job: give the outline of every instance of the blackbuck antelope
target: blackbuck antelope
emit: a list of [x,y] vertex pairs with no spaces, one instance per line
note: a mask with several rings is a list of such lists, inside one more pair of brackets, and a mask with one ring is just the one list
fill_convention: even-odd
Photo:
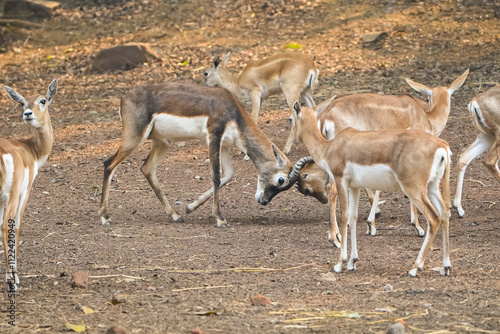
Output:
[[[451,95],[463,85],[469,71],[467,70],[447,87],[439,87],[431,88],[406,78],[406,81],[412,88],[428,97],[428,103],[407,95],[357,94],[347,96],[336,99],[331,99],[317,105],[316,110],[320,131],[327,140],[331,140],[340,132],[349,127],[364,131],[373,131],[387,129],[419,129],[439,137],[445,127],[450,113]],[[315,167],[311,166],[300,172],[304,174],[310,174],[305,178],[300,176],[297,184],[300,191],[308,189],[310,193],[321,194],[327,194],[326,188],[320,188],[324,183],[315,179],[324,180],[326,176],[321,177],[317,166],[312,178],[310,172]],[[375,219],[376,213],[380,212],[378,206],[379,191],[376,191],[374,197],[372,192],[367,190],[372,209],[367,220],[368,227],[366,234],[376,235]],[[335,238],[338,231],[335,215],[335,206],[330,208],[330,223],[329,240],[338,246],[338,242]],[[419,236],[424,236],[425,232],[418,222],[418,213],[412,205],[411,212],[411,223],[417,230]]]
[[457,185],[453,204],[457,209],[459,217],[463,217],[465,213],[461,204],[462,189],[465,171],[471,161],[484,152],[488,151],[483,161],[484,165],[488,168],[496,179],[500,182],[500,172],[499,168],[500,152],[500,86],[496,86],[483,93],[476,95],[473,100],[469,103],[468,108],[476,129],[480,132],[475,141],[459,156],[458,167]]
[[[219,189],[230,181],[234,174],[231,162],[230,146],[234,146],[246,153],[253,162],[259,174],[255,198],[260,204],[267,205],[276,194],[291,187],[298,177],[298,171],[291,173],[292,166],[286,156],[278,149],[273,144],[257,126],[238,99],[226,89],[179,83],[168,83],[158,85],[138,86],[121,99],[120,111],[122,122],[123,137],[117,152],[104,162],[104,173],[101,204],[99,212],[103,225],[110,225],[111,221],[108,214],[108,203],[111,180],[117,166],[128,156],[148,139],[152,139],[151,150],[142,168],[143,173],[156,194],[166,212],[177,222],[183,219],[171,206],[157,179],[157,167],[166,153],[168,146],[174,142],[195,139],[206,140],[209,148],[209,155],[212,175],[213,187],[186,207],[186,213],[191,213],[204,203],[213,195],[213,214],[216,218],[218,227],[228,226],[221,214],[219,206]],[[304,163],[299,160],[297,164],[299,168]],[[221,166],[224,174],[221,180],[220,173]]]
[[10,87],[4,86],[4,90],[10,98],[21,105],[23,109],[23,118],[25,123],[33,127],[33,134],[30,138],[17,140],[6,138],[0,138],[0,217],[2,241],[6,263],[6,280],[10,287],[16,290],[19,283],[17,271],[18,250],[22,219],[32,184],[40,167],[44,165],[53,146],[53,131],[48,109],[57,90],[58,81],[54,79],[48,88],[46,96],[34,96],[25,98]]
[[[420,130],[398,130],[362,131],[350,128],[343,130],[331,141],[327,141],[322,135],[317,126],[317,119],[313,109],[300,107],[299,103],[295,103],[293,120],[297,142],[302,142],[318,165],[324,169],[335,182],[341,209],[341,253],[339,262],[333,268],[335,272],[340,272],[347,259],[347,226],[350,225],[351,233],[351,256],[347,265],[347,270],[355,270],[357,258],[356,226],[360,188],[377,189],[391,191],[402,190],[427,219],[429,227],[421,249],[414,265],[409,273],[412,277],[422,268],[439,226],[443,223],[443,262],[442,275],[449,275],[451,265],[449,257],[449,209],[450,203],[449,180],[451,153],[447,142]],[[442,180],[443,186],[443,197],[439,188]]]
[[[308,107],[314,107],[313,90],[318,82],[319,71],[310,57],[305,54],[290,52],[273,55],[265,59],[249,62],[239,77],[232,75],[227,68],[231,53],[227,53],[223,56],[222,63],[216,56],[210,69],[204,73],[206,86],[219,86],[227,89],[240,98],[250,98],[252,105],[252,119],[257,123],[262,101],[271,95],[283,92],[291,111],[293,103],[303,97]],[[290,152],[293,142],[293,128],[283,150],[286,155]]]

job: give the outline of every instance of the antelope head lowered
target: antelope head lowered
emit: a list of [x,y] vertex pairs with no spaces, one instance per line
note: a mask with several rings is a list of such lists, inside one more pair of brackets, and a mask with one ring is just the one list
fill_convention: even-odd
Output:
[[[364,131],[374,131],[388,129],[419,129],[439,137],[445,127],[450,113],[452,94],[462,86],[468,75],[469,70],[467,70],[452,81],[451,85],[445,86],[429,87],[406,78],[406,82],[415,90],[427,96],[427,102],[412,97],[408,95],[388,95],[368,93],[355,94],[327,100],[317,105],[315,109],[318,120],[318,126],[323,136],[328,140],[332,140],[340,132],[349,127]],[[325,171],[321,176],[321,167],[307,166],[301,173],[307,175],[306,179],[300,176],[298,183],[299,190],[307,196],[306,189],[312,194],[323,196],[327,191],[323,181],[328,177]],[[372,208],[367,220],[368,226],[366,234],[376,235],[375,218],[379,212],[378,205],[379,190],[373,194],[370,190],[366,189]],[[337,224],[335,220],[335,207],[331,207],[329,240],[339,246],[334,234],[338,232]],[[425,231],[420,225],[418,219],[418,213],[412,204],[411,217],[411,223],[416,229],[420,237],[425,236]]]
[[[138,86],[121,99],[121,112],[123,135],[119,150],[105,161],[101,205],[99,212],[103,225],[112,224],[107,210],[111,179],[117,166],[148,138],[152,140],[151,150],[142,168],[143,173],[149,182],[165,211],[176,221],[182,221],[181,217],[171,206],[157,179],[157,167],[166,153],[168,146],[174,142],[195,139],[205,140],[208,144],[213,186],[195,201],[186,207],[186,213],[191,213],[213,196],[213,214],[216,218],[218,227],[228,226],[221,214],[219,206],[219,190],[233,178],[234,171],[231,161],[230,147],[234,146],[246,153],[253,162],[258,172],[258,183],[255,198],[261,205],[267,205],[279,192],[289,189],[297,179],[298,171],[304,163],[299,161],[296,168],[292,171],[293,167],[286,156],[273,144],[251,119],[244,107],[234,95],[224,88],[215,88],[183,83],[167,83],[158,85]],[[224,174],[221,179],[221,168]]]

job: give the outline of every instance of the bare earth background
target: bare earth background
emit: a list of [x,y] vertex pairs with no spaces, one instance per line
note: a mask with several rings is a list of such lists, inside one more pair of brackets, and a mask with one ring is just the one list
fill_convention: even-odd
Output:
[[[268,207],[260,206],[254,199],[257,178],[255,168],[234,150],[235,178],[221,193],[222,211],[231,227],[219,230],[211,213],[211,201],[187,217],[184,223],[172,223],[139,170],[150,146],[146,144],[117,169],[109,201],[113,227],[103,227],[97,214],[104,160],[116,150],[121,133],[117,111],[120,97],[134,85],[172,81],[203,82],[203,73],[215,56],[232,51],[231,70],[238,74],[247,62],[285,50],[285,43],[299,43],[303,48],[297,51],[313,56],[320,70],[320,84],[315,93],[315,101],[358,92],[378,92],[416,95],[402,78],[407,77],[430,86],[447,85],[469,67],[470,73],[463,87],[453,95],[451,115],[443,136],[453,149],[452,194],[458,155],[477,135],[465,107],[472,97],[500,82],[500,18],[494,1],[328,1],[324,0],[264,1],[194,0],[184,1],[65,1],[42,29],[28,30],[8,27],[12,50],[0,56],[1,83],[15,88],[23,95],[44,94],[51,79],[58,77],[60,86],[50,110],[56,135],[53,152],[35,181],[24,219],[19,258],[20,290],[16,299],[16,328],[7,325],[7,285],[0,294],[0,332],[25,333],[65,332],[65,322],[87,326],[87,332],[100,333],[118,323],[132,333],[189,333],[198,326],[205,333],[384,333],[387,327],[400,320],[410,333],[500,333],[499,237],[500,186],[481,163],[482,155],[467,170],[463,199],[466,217],[460,220],[453,209],[451,218],[452,276],[442,278],[434,269],[442,263],[441,237],[436,238],[435,247],[418,279],[406,276],[423,241],[409,224],[408,200],[399,193],[386,193],[376,237],[364,235],[369,206],[362,198],[358,236],[360,258],[355,271],[327,275],[340,252],[326,241],[327,207],[292,190],[277,196]],[[179,210],[211,186],[205,145],[198,142],[187,142],[185,146],[173,145],[161,167],[160,179],[168,196]],[[89,64],[99,49],[128,42],[149,42],[162,59],[128,71],[104,75],[89,75]],[[258,125],[279,147],[283,147],[289,131],[285,98],[280,95],[265,102]],[[30,131],[22,122],[21,108],[1,94],[0,136],[25,137]],[[361,36],[376,31],[388,32],[387,40],[373,49],[362,47]],[[92,276],[87,291],[69,286],[72,272],[85,270]],[[260,293],[268,296],[273,304],[267,307],[251,306],[250,297]],[[308,154],[301,145],[290,153],[291,162]],[[97,312],[85,315],[83,305]]]

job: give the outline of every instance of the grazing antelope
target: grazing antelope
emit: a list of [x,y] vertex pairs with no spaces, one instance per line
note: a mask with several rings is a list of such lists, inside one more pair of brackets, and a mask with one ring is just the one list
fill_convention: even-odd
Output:
[[[439,87],[431,88],[406,78],[406,81],[412,88],[428,97],[428,103],[407,95],[387,95],[366,93],[362,94],[356,94],[329,100],[319,104],[316,108],[318,123],[321,132],[327,140],[331,140],[341,131],[349,127],[364,131],[373,131],[385,129],[419,129],[434,135],[439,136],[444,129],[450,112],[451,96],[456,90],[462,86],[470,70],[466,70],[463,74],[456,79],[447,87]],[[376,235],[375,216],[379,211],[377,207],[379,191],[376,191],[374,197],[371,191],[366,191],[373,207],[367,220],[368,227],[366,234]],[[314,189],[314,193],[326,193],[326,189],[321,189],[322,182],[317,182],[313,185],[308,183],[315,178],[306,179],[299,177],[298,183],[299,189]],[[330,215],[330,221],[329,240],[338,246],[338,241],[334,239],[338,233],[338,229],[335,219],[335,207],[332,207]],[[423,237],[425,232],[418,222],[418,213],[412,205],[411,212],[411,223],[417,230],[419,236]],[[322,180],[326,179],[326,174],[321,178],[317,172],[315,175]],[[306,173],[305,169],[302,173]]]
[[[450,196],[449,187],[450,159],[451,152],[447,142],[421,130],[401,130],[361,131],[350,128],[341,131],[332,141],[327,141],[321,134],[317,126],[317,119],[313,109],[300,107],[299,103],[295,103],[293,118],[297,142],[303,142],[314,160],[322,167],[335,182],[341,209],[341,253],[339,262],[332,268],[336,272],[340,272],[343,264],[347,261],[347,226],[350,225],[351,233],[351,256],[347,266],[347,270],[355,270],[357,258],[356,226],[360,188],[377,189],[391,191],[401,190],[409,197],[411,202],[422,212],[428,222],[428,231],[416,261],[409,273],[412,277],[422,268],[439,226],[443,223],[443,267],[440,275],[449,275],[451,265],[449,257],[449,214]],[[443,180],[443,197],[438,188]]]
[[[232,75],[227,68],[230,57],[230,51],[223,56],[222,62],[216,56],[210,69],[204,73],[206,86],[219,86],[227,89],[240,98],[250,98],[252,105],[252,119],[257,123],[262,101],[271,95],[283,92],[291,111],[293,103],[303,97],[308,107],[314,107],[313,90],[318,82],[319,71],[310,57],[304,54],[291,52],[276,54],[265,59],[249,62],[239,77]],[[290,152],[293,142],[293,132],[291,132],[283,150],[286,155]]]
[[496,179],[500,182],[500,172],[499,168],[500,152],[500,86],[496,86],[483,93],[476,95],[473,100],[469,103],[468,108],[476,129],[480,132],[475,141],[459,156],[457,184],[453,204],[457,209],[459,217],[463,217],[465,213],[461,204],[462,189],[465,170],[471,161],[484,152],[488,151],[483,161],[484,165],[488,168]]
[[17,274],[17,260],[22,218],[30,192],[31,187],[40,167],[44,165],[53,146],[53,131],[48,109],[57,90],[58,81],[54,79],[48,88],[46,96],[34,96],[25,98],[10,87],[4,86],[4,90],[10,98],[21,105],[23,109],[23,118],[25,123],[33,127],[33,134],[30,138],[17,140],[6,138],[0,138],[0,217],[2,241],[6,263],[6,279],[10,287],[16,290],[19,283],[19,278]]
[[[239,100],[226,89],[207,87],[192,84],[178,83],[167,83],[158,85],[138,86],[122,98],[120,107],[123,135],[120,147],[104,164],[104,172],[101,204],[99,212],[103,225],[109,226],[111,222],[108,213],[108,203],[111,180],[117,166],[147,139],[152,139],[151,151],[142,167],[142,171],[167,213],[177,222],[183,219],[171,206],[157,179],[157,167],[166,153],[168,146],[174,142],[195,139],[206,140],[209,150],[213,187],[202,195],[197,200],[186,207],[186,213],[191,213],[204,203],[213,195],[213,214],[216,218],[218,227],[228,226],[221,214],[219,206],[219,188],[228,183],[233,177],[230,149],[233,145],[247,154],[254,163],[259,175],[255,198],[260,204],[267,205],[276,194],[291,187],[298,176],[293,179],[289,178],[292,166],[286,156],[278,149],[271,142],[252,120]],[[220,177],[221,166],[225,177]]]

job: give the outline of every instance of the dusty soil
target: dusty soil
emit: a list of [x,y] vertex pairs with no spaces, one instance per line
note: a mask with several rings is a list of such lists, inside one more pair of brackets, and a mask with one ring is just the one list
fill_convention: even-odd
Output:
[[[278,195],[268,206],[259,206],[254,197],[257,176],[253,165],[234,150],[235,179],[221,191],[222,211],[231,227],[218,230],[208,203],[176,224],[163,211],[139,168],[148,151],[149,142],[121,165],[115,175],[109,204],[114,226],[103,227],[97,214],[103,171],[102,162],[116,150],[121,134],[117,112],[120,96],[134,85],[170,81],[200,82],[213,57],[232,51],[231,70],[238,74],[249,59],[262,57],[284,50],[285,43],[300,43],[303,52],[313,56],[322,74],[315,96],[317,103],[331,96],[365,91],[417,95],[403,81],[404,76],[431,86],[448,84],[467,68],[471,71],[465,85],[453,95],[450,119],[442,137],[450,142],[454,155],[451,185],[455,185],[457,156],[477,135],[465,107],[474,95],[500,82],[500,22],[494,1],[370,1],[287,1],[64,1],[53,19],[37,29],[4,28],[11,49],[0,57],[2,82],[25,94],[44,93],[54,76],[61,84],[51,109],[56,138],[53,152],[36,179],[24,218],[19,258],[20,290],[16,297],[16,328],[7,324],[7,285],[0,295],[0,331],[16,333],[65,332],[65,323],[84,324],[89,333],[101,333],[116,323],[135,333],[189,333],[198,326],[205,333],[380,333],[399,320],[410,333],[500,332],[499,241],[499,184],[481,163],[481,155],[467,170],[463,199],[466,217],[460,220],[454,210],[451,218],[452,276],[442,278],[435,269],[442,261],[441,237],[436,238],[435,247],[418,279],[407,275],[423,241],[409,224],[408,200],[400,194],[385,193],[377,236],[367,236],[362,222],[368,215],[367,199],[361,199],[358,237],[360,257],[356,271],[328,275],[340,252],[326,240],[327,207],[293,190]],[[187,142],[185,146],[172,146],[159,175],[168,196],[178,211],[210,187],[207,149],[198,142]],[[91,59],[99,49],[130,41],[151,43],[161,60],[127,71],[103,75],[88,74]],[[289,130],[283,95],[264,102],[259,125],[278,146],[283,147]],[[25,137],[30,130],[22,123],[21,108],[1,94],[0,136]],[[375,48],[362,48],[362,34],[385,30],[389,38]],[[71,273],[82,270],[91,275],[88,289],[73,289],[70,284]],[[250,296],[264,294],[272,300],[269,306],[251,306]],[[292,161],[308,154],[301,145],[289,154]],[[85,314],[82,307],[89,307],[96,313]]]

